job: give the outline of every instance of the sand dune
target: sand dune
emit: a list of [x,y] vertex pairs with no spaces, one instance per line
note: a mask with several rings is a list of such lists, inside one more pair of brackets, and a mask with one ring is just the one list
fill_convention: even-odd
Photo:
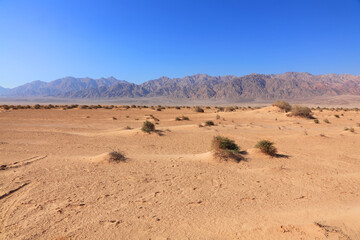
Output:
[[[273,106],[255,110],[238,110],[234,112],[216,112],[214,108],[206,109],[204,113],[196,113],[191,109],[165,109],[160,112],[149,109],[108,110],[102,109],[93,110],[73,109],[64,111],[52,110],[0,111],[0,239],[7,239],[336,239],[360,239],[360,111],[314,111],[319,124],[312,120],[288,116]],[[219,161],[213,158],[211,146],[212,137],[219,134],[234,139],[243,152],[244,160],[238,163]],[[268,139],[274,142],[279,154],[275,157],[267,156],[253,146],[261,139]],[[152,114],[160,120],[155,125],[159,132],[150,134],[143,133],[140,129],[144,120]],[[121,151],[127,156],[126,162],[106,164],[112,151]],[[199,128],[199,124],[209,120],[214,121],[215,126]],[[175,121],[175,116],[189,116],[190,121]],[[344,129],[354,128],[353,132]],[[324,123],[325,118],[331,123]]]

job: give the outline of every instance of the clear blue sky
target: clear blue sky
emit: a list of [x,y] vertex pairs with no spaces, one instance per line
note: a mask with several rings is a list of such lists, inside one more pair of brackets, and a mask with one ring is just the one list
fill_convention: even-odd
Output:
[[163,76],[178,77],[200,73],[206,73],[212,75],[243,75],[253,73],[278,73],[290,71],[309,72],[314,74],[331,73],[343,73],[360,74],[360,0],[220,0],[216,1],[206,0],[162,0],[126,1],[88,0],[0,0],[0,86],[11,87],[35,80],[49,81],[67,76],[99,78],[111,76],[137,83]]

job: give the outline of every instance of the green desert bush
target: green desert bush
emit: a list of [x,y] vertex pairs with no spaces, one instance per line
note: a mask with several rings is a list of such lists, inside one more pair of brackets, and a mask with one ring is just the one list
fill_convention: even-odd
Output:
[[330,124],[330,121],[328,119],[324,119],[324,122],[328,124]]
[[291,106],[288,102],[284,101],[275,101],[277,102],[273,103],[273,106],[275,106],[282,110],[282,111],[287,112],[291,111],[292,107]]
[[261,140],[254,146],[257,148],[258,148],[264,153],[271,156],[275,156],[277,152],[277,150],[275,146],[274,147],[274,143],[268,140]]
[[319,124],[319,120],[318,119],[314,119],[314,122],[317,124]]
[[337,115],[333,115],[337,118],[340,118],[340,116],[336,114]]
[[229,138],[218,135],[213,138],[212,143],[212,148],[214,156],[219,159],[228,161],[229,160],[233,160],[240,161],[242,158],[239,151],[240,149],[238,145],[236,144],[234,140],[229,139]]
[[312,118],[312,112],[310,108],[303,106],[296,105],[291,108],[291,115],[294,116],[302,117],[307,118]]
[[142,128],[140,129],[143,131],[147,133],[150,133],[155,131],[155,125],[149,121],[146,120],[143,124]]

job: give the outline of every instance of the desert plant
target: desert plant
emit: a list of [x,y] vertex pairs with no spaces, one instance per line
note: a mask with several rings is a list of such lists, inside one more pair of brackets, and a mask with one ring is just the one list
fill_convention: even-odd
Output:
[[35,106],[34,104],[34,109],[40,109],[42,107],[38,104],[36,104]]
[[346,127],[345,126],[344,131],[349,131],[353,133],[355,132],[355,129],[351,127],[351,128]]
[[176,121],[189,120],[189,118],[185,116],[180,116],[182,117],[176,117],[175,119]]
[[275,156],[277,152],[277,150],[274,145],[274,143],[268,140],[261,140],[254,146],[257,148],[258,148],[264,153],[271,156]]
[[203,110],[202,108],[197,106],[197,107],[194,108],[195,113],[196,112],[203,113],[204,112],[204,108]]
[[158,118],[152,115],[149,116],[153,119],[153,120],[157,122],[160,121]]
[[214,126],[215,125],[213,121],[210,120],[205,122],[205,126]]
[[142,128],[140,129],[143,131],[147,133],[151,133],[151,132],[155,131],[155,125],[149,121],[146,120],[143,124]]
[[235,108],[233,107],[226,107],[225,110],[226,112],[230,112],[235,111]]
[[282,111],[289,112],[292,108],[290,104],[288,102],[284,101],[275,101],[277,102],[273,103],[273,106],[275,106],[282,110]]
[[126,158],[124,154],[120,152],[114,151],[109,153],[109,157],[108,161],[110,162],[114,162],[117,163],[126,161]]
[[319,124],[319,120],[318,119],[314,119],[314,122],[317,124]]
[[324,119],[324,122],[328,124],[330,124],[330,121],[328,119]]
[[235,141],[225,137],[221,136],[218,135],[213,138],[212,142],[212,146],[213,152],[215,157],[223,160],[227,160],[232,159],[238,161],[240,161],[242,158],[239,152],[240,148],[239,147],[235,142]]
[[340,118],[340,116],[336,114],[337,115],[333,115],[337,118]]
[[294,116],[302,117],[307,118],[312,118],[312,112],[310,108],[303,106],[296,105],[291,108],[291,115]]

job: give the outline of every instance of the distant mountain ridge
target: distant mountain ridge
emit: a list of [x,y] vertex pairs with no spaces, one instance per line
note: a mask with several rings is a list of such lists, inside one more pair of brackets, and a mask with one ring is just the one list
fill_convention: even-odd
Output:
[[0,88],[0,95],[8,97],[50,97],[80,99],[101,99],[124,98],[142,98],[163,97],[179,99],[209,100],[252,101],[260,99],[264,100],[283,99],[298,99],[321,96],[360,95],[360,76],[345,74],[335,74],[313,75],[309,73],[288,72],[281,74],[252,74],[239,77],[230,75],[228,76],[210,76],[206,74],[198,74],[181,78],[174,78],[162,77],[158,79],[148,81],[141,84],[135,84],[122,80],[118,80],[113,77],[96,79],[68,77],[49,82],[36,81],[11,89],[6,89]]

